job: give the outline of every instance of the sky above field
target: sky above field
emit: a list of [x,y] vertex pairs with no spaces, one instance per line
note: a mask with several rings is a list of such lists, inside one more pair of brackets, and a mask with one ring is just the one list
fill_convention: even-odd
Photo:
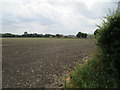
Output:
[[1,13],[0,18],[0,22],[2,26],[1,31],[2,33],[6,33],[7,32],[17,34],[21,34],[25,31],[27,31],[29,33],[37,33],[48,34],[46,33],[53,34],[58,34],[56,33],[62,34],[69,35],[67,34],[76,35],[79,31],[91,34],[94,32],[97,27],[96,24],[100,24],[104,16],[110,13],[109,10],[110,8],[112,12],[117,6],[117,2],[120,0],[0,0],[0,11]]

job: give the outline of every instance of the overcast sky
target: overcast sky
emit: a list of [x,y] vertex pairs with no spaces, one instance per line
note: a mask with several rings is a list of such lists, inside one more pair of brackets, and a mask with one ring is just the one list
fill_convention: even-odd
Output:
[[0,0],[0,11],[1,15],[0,16],[2,20],[0,20],[2,24],[2,33],[6,33],[7,32],[17,34],[21,34],[25,31],[27,31],[29,33],[40,33],[44,34],[48,33],[53,34],[58,34],[56,33],[62,34],[69,35],[67,34],[76,35],[79,31],[91,34],[94,32],[97,27],[96,28],[96,24],[100,24],[101,20],[102,22],[102,17],[108,14],[109,14],[109,9],[114,10],[112,9],[116,9],[118,0]]

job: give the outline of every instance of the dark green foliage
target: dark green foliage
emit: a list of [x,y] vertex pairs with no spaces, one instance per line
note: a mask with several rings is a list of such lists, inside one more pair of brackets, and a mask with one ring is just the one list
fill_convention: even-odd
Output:
[[81,37],[81,32],[78,32],[79,33],[75,36],[80,37]]
[[24,35],[26,38],[28,34],[25,30]]
[[[78,87],[79,88],[116,88],[117,86],[117,81],[115,76],[108,74],[108,71],[107,73],[104,69],[104,66],[101,61],[98,57],[96,54],[96,56],[88,60],[88,62],[83,64],[84,65],[80,65],[76,67],[75,71],[70,74],[70,79],[71,77],[70,84],[72,84],[73,89],[74,88]],[[69,85],[68,83],[68,87],[70,87]],[[110,74],[111,72],[109,71]]]
[[26,34],[28,35],[23,34],[22,37],[43,37],[43,35],[41,34],[34,33],[32,34]]
[[33,33],[29,34],[25,31],[23,35],[21,36],[24,37],[44,37],[42,36],[44,35],[35,33],[31,34]]
[[86,33],[78,32],[78,34],[76,36],[79,38],[86,38],[87,36],[87,34]]
[[32,33],[30,34],[25,31],[24,34],[20,35],[11,34],[11,33],[0,34],[1,37],[55,37],[55,35],[49,34],[44,34],[46,35],[36,33]]
[[1,35],[3,36],[1,37],[15,37],[15,35],[10,33],[6,33]]
[[56,34],[56,37],[59,38],[60,38],[64,36],[60,34]]
[[44,37],[49,37],[53,35],[50,34],[45,34]]
[[100,26],[97,27],[99,28],[95,31],[94,35],[95,34],[97,44],[98,48],[97,54],[85,63],[84,64],[77,67],[73,73],[71,73],[70,78],[70,84],[68,84],[68,87],[72,87],[89,88],[116,88],[120,87],[120,12],[117,11],[106,17],[106,21],[103,21],[102,25]]
[[98,33],[98,29],[97,30],[96,29],[94,33],[95,39]]
[[102,26],[99,26],[98,33],[96,36],[97,40],[97,45],[98,45],[100,49],[99,50],[99,55],[104,65],[104,69],[107,74],[111,76],[111,78],[114,78],[120,82],[119,80],[120,76],[120,66],[119,68],[120,64],[120,12],[116,12],[118,11],[114,12],[112,15],[108,15],[106,18],[106,20],[107,21],[103,22]]

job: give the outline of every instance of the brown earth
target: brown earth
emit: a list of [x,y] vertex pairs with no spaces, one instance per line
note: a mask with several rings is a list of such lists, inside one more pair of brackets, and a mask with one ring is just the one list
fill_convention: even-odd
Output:
[[20,38],[12,39],[14,38],[10,39],[2,39],[2,79],[3,79],[2,83],[2,87],[5,88],[19,88],[17,87],[24,88],[28,88],[54,87],[59,87],[63,86],[64,82],[60,82],[60,78],[75,67],[75,63],[82,60],[84,57],[89,56],[95,51],[95,45],[94,40],[90,39],[50,39],[30,38]]

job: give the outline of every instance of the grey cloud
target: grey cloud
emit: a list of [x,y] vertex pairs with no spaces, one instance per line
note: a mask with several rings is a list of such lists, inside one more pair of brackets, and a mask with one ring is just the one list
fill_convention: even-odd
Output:
[[[18,6],[17,8],[10,6],[6,6],[6,8],[2,11],[4,11],[2,15],[3,32],[21,33],[25,30],[27,29],[31,31],[32,32],[49,33],[56,33],[71,34],[75,34],[79,31],[82,31],[88,33],[93,33],[96,28],[95,24],[97,24],[100,18],[108,13],[108,8],[112,8],[117,6],[116,3],[110,3],[106,2],[102,3],[103,2],[97,3],[90,9],[84,4],[86,3],[78,2],[73,2],[75,1],[69,2],[51,2],[46,0],[46,2],[42,3],[35,3],[31,2],[23,3],[24,6]],[[22,3],[20,4],[22,5]]]

